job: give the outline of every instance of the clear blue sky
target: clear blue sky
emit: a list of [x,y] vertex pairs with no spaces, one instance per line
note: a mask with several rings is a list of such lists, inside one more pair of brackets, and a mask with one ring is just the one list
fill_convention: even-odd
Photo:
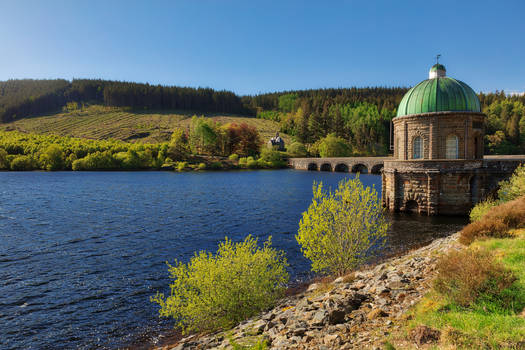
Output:
[[293,89],[361,86],[411,86],[426,78],[436,54],[440,53],[449,75],[466,82],[477,91],[525,91],[525,1],[372,1],[305,1],[189,0],[185,1],[49,0],[32,1],[20,0],[0,0],[0,80],[15,78],[97,78],[232,90],[237,93],[244,94]]

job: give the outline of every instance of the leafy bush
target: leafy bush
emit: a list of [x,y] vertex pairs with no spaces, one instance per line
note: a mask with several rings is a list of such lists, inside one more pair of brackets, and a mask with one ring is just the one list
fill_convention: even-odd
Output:
[[60,170],[64,168],[64,153],[62,149],[59,145],[55,144],[50,144],[46,149],[40,156],[40,161],[44,166],[46,170]]
[[498,196],[501,201],[506,202],[517,198],[525,195],[525,165],[520,165],[514,172],[512,176],[508,180],[500,182],[500,188],[498,191]]
[[350,147],[344,139],[338,137],[334,134],[329,134],[324,138],[319,141],[318,148],[319,155],[322,157],[343,157],[350,156],[352,152]]
[[168,152],[169,157],[173,159],[180,160],[186,160],[190,152],[190,147],[188,142],[188,138],[184,130],[180,128],[176,128],[172,133],[169,145]]
[[280,152],[276,150],[265,147],[261,150],[259,161],[260,160],[261,160],[265,162],[263,167],[282,168],[287,166],[287,163],[284,158],[281,152]]
[[219,170],[223,168],[223,166],[221,162],[214,162],[210,164],[210,169],[215,170]]
[[239,160],[239,156],[236,154],[234,153],[229,156],[229,160],[234,162]]
[[267,240],[262,248],[258,247],[256,238],[248,235],[243,242],[235,243],[228,239],[220,243],[216,255],[202,250],[195,254],[187,264],[176,261],[174,265],[169,265],[170,277],[173,281],[170,285],[171,293],[167,298],[161,292],[151,299],[162,307],[159,312],[162,317],[173,317],[178,325],[185,331],[194,331],[215,330],[229,327],[274,305],[277,299],[283,295],[289,277],[286,270],[287,264],[284,253],[271,247],[271,237]]
[[7,151],[2,148],[0,148],[0,169],[9,169],[10,166],[8,158],[8,154]]
[[34,159],[33,160],[30,156],[22,155],[18,155],[20,156],[16,156],[11,160],[10,164],[11,170],[18,171],[28,171],[38,169],[38,163],[37,165]]
[[460,242],[467,245],[474,241],[476,238],[485,237],[497,237],[502,238],[511,236],[509,230],[514,229],[525,228],[525,195],[515,200],[495,206],[478,220],[468,225],[461,231]]
[[119,169],[121,165],[113,156],[110,151],[106,151],[102,152],[97,151],[97,152],[89,154],[83,158],[73,161],[72,166],[72,170],[110,170]]
[[473,222],[480,220],[487,212],[498,204],[495,200],[491,199],[487,199],[475,205],[471,210],[469,214],[470,217],[470,221]]
[[495,261],[492,255],[487,251],[479,250],[466,249],[461,251],[453,251],[442,257],[438,262],[437,266],[438,274],[434,282],[434,288],[453,302],[459,305],[467,307],[472,305],[481,297],[492,297],[501,294],[503,290],[512,285],[516,278],[512,272],[499,263]]
[[188,163],[186,162],[177,162],[176,169],[180,172],[185,170],[188,165]]
[[383,245],[389,223],[383,215],[383,209],[374,188],[364,187],[357,176],[353,179],[342,180],[335,192],[324,193],[322,183],[313,186],[313,199],[307,211],[303,213],[296,238],[304,255],[312,261],[312,270],[319,272],[330,272],[339,275],[344,275],[372,256]]
[[197,170],[205,170],[206,168],[206,164],[204,163],[199,163],[197,168],[199,169]]
[[257,118],[271,120],[278,122],[281,120],[281,113],[277,111],[274,111],[271,110],[267,111],[261,111],[257,112]]
[[239,161],[238,163],[241,167],[245,167],[247,164],[247,157],[242,157],[238,159],[240,160]]
[[308,154],[308,152],[304,144],[303,144],[299,142],[293,142],[287,147],[287,151],[291,156],[298,157],[306,157]]
[[259,162],[258,164],[257,160],[253,159],[253,157],[248,157],[246,164],[248,168],[253,169],[255,169],[259,167]]

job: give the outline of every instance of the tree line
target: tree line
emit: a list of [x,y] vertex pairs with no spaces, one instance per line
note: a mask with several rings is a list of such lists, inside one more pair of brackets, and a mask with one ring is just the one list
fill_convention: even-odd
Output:
[[[395,115],[398,104],[408,89],[401,87],[388,88],[384,87],[317,89],[275,92],[250,96],[239,96],[229,91],[218,91],[208,88],[196,88],[154,85],[138,83],[89,79],[75,79],[71,81],[57,79],[53,80],[11,80],[0,83],[0,120],[6,122],[24,117],[57,111],[71,102],[133,108],[137,110],[187,110],[214,113],[228,113],[246,115],[255,115],[259,118],[270,119],[278,122],[281,131],[291,135],[295,141],[313,146],[311,154],[316,154],[315,144],[329,135],[345,140],[350,153],[356,155],[379,155],[388,153],[390,121]],[[525,153],[525,96],[508,96],[502,90],[495,93],[479,94],[482,110],[488,116],[485,143],[488,153]]]
[[203,112],[250,114],[250,111],[245,108],[240,97],[229,91],[217,91],[210,88],[196,88],[154,85],[138,83],[102,80],[76,79],[70,82],[66,80],[60,79],[56,80],[10,80],[0,83],[0,119],[3,123],[29,116],[58,111],[69,102],[97,104],[102,104],[107,106],[128,107],[139,110],[189,110]]

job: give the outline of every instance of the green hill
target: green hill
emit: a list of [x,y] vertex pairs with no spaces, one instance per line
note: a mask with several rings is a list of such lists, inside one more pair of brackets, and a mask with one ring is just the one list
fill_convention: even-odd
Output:
[[[205,113],[182,111],[133,111],[129,108],[109,107],[98,105],[93,106],[73,111],[21,119],[6,123],[0,123],[0,129],[7,130],[16,130],[27,133],[48,134],[77,137],[92,139],[114,139],[132,142],[157,143],[169,140],[172,130],[178,127],[188,129],[193,115],[202,115],[222,124],[231,123],[244,123],[256,127],[265,142],[279,130],[279,123],[274,121],[243,116],[213,113]],[[281,134],[287,144],[291,141],[289,135]]]

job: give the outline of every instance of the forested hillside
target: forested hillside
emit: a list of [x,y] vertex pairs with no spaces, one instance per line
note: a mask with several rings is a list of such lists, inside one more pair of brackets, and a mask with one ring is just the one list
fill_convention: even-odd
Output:
[[[319,146],[328,136],[344,146],[337,154],[360,155],[382,155],[388,153],[389,133],[389,123],[396,113],[396,109],[407,89],[399,87],[389,88],[382,87],[319,89],[277,92],[250,96],[239,96],[229,91],[218,91],[208,88],[193,88],[101,80],[77,79],[70,81],[59,80],[11,80],[0,83],[0,120],[5,123],[31,116],[60,113],[61,119],[76,116],[79,107],[85,111],[91,105],[126,108],[130,111],[147,114],[165,111],[186,111],[197,114],[223,113],[244,116],[254,116],[277,123],[275,129],[292,136],[295,141],[305,145],[311,155],[319,155]],[[525,96],[508,96],[501,92],[479,95],[483,111],[487,116],[486,153],[495,154],[525,153]],[[103,125],[97,125],[97,129],[106,127],[111,130],[112,120],[106,118]],[[39,124],[34,122],[30,128],[32,132],[39,132]],[[77,128],[74,133],[82,135],[83,131]]]
[[[259,95],[246,100],[249,104],[249,108],[257,111],[257,117],[279,122],[281,131],[285,132],[301,142],[313,145],[313,154],[317,151],[316,143],[328,135],[335,136],[346,142],[347,153],[354,155],[379,155],[388,153],[389,131],[389,122],[396,114],[396,109],[407,89],[401,88],[353,88],[349,89],[329,89],[296,91]],[[487,154],[525,154],[525,95],[509,96],[502,91],[500,92],[479,95],[483,113],[487,114],[485,143]]]
[[250,114],[242,105],[240,97],[229,91],[218,91],[208,88],[195,88],[153,85],[137,83],[99,80],[76,79],[71,82],[64,80],[11,80],[4,82],[0,82],[0,120],[6,122],[29,116],[58,111],[69,102],[73,102],[89,104],[102,104],[107,106],[126,107],[142,110],[189,110],[205,112],[232,113]]

